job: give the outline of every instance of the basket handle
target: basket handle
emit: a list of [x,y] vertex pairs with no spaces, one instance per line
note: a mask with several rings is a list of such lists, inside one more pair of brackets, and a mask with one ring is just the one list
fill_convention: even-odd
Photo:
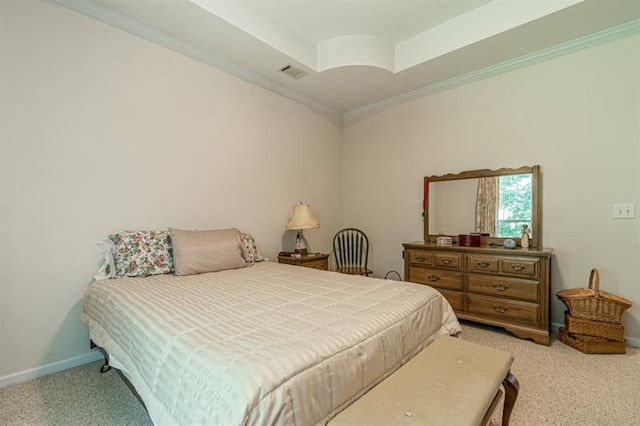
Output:
[[594,292],[594,296],[596,297],[600,297],[599,286],[599,273],[598,269],[594,268],[593,268],[590,273],[589,284],[589,289],[592,289]]

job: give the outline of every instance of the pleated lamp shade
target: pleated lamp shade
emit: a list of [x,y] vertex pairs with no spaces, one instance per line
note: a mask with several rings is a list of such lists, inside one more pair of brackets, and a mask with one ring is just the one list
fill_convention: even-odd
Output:
[[315,218],[312,213],[311,208],[309,204],[303,204],[302,203],[293,206],[293,214],[288,223],[287,224],[287,229],[292,230],[299,230],[306,229],[319,228],[320,226],[319,222]]

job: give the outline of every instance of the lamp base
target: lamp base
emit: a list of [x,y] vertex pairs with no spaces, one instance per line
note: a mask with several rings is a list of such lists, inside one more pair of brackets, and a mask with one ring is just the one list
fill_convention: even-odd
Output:
[[299,230],[296,237],[296,241],[295,252],[300,254],[303,255],[307,255],[308,253],[308,246],[302,230]]

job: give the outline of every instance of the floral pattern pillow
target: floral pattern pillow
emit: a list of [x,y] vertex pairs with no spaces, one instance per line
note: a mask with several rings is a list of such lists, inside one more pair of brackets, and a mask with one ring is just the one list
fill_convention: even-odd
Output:
[[172,254],[172,248],[169,233],[168,231],[120,231],[109,236],[114,243],[113,254],[114,262],[117,276],[125,276],[136,277],[172,273],[174,269]]
[[253,236],[249,234],[245,233],[241,233],[240,236],[242,252],[247,266],[250,266],[258,262],[266,260],[262,255],[257,246],[257,244]]

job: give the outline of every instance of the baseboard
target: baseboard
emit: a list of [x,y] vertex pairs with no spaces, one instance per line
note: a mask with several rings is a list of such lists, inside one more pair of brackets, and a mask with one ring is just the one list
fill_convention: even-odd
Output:
[[[627,346],[636,348],[640,348],[640,339],[631,337],[625,336]],[[564,324],[560,323],[552,323],[551,326],[551,330],[553,334],[557,336],[559,328],[564,326]]]
[[102,359],[103,358],[100,352],[96,351],[92,351],[85,354],[30,369],[0,377],[0,388],[3,388],[13,384],[19,383],[45,376],[79,366]]

